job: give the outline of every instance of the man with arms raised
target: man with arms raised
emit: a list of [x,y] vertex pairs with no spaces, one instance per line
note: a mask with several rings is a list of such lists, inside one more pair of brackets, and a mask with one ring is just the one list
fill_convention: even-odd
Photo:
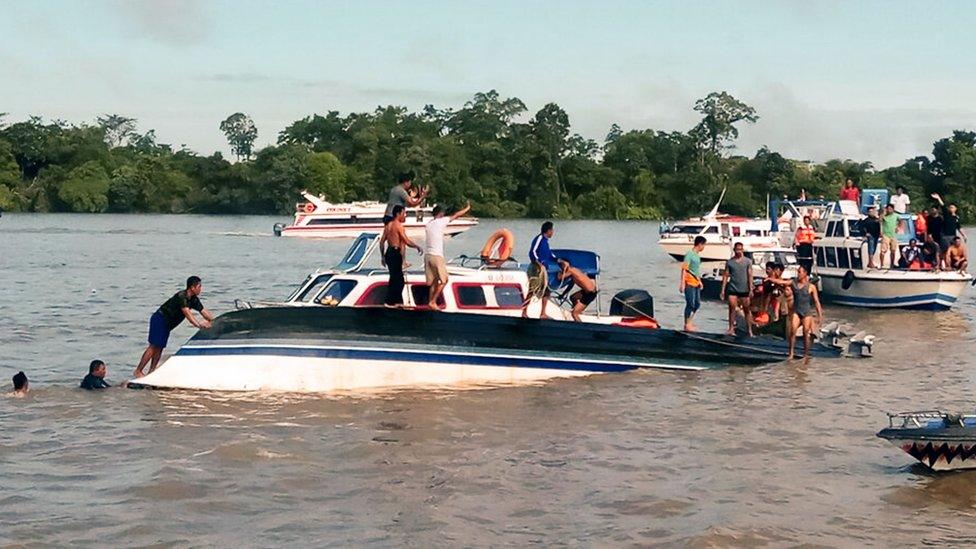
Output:
[[[148,344],[135,370],[135,377],[142,377],[145,364],[150,363],[149,373],[157,368],[163,349],[167,346],[170,333],[185,320],[197,328],[209,328],[214,317],[203,305],[199,298],[202,292],[202,282],[199,276],[190,276],[186,282],[186,289],[179,291],[158,308],[150,318]],[[197,311],[203,319],[198,319],[191,311]]]
[[432,212],[433,218],[425,225],[425,242],[426,246],[425,265],[425,273],[428,286],[429,301],[428,305],[432,309],[438,309],[437,301],[445,287],[448,277],[446,263],[443,250],[445,229],[452,222],[466,214],[471,208],[470,203],[450,216],[446,216],[443,207],[439,205],[435,206]]
[[390,222],[395,216],[393,210],[396,206],[400,206],[405,209],[409,207],[414,207],[420,205],[426,197],[429,191],[429,188],[423,188],[417,196],[410,196],[410,190],[412,183],[412,175],[408,174],[401,174],[398,179],[398,184],[391,189],[389,195],[385,213],[383,220],[384,225]]
[[407,246],[412,247],[423,253],[421,247],[408,238],[403,224],[406,219],[406,211],[403,206],[397,205],[392,210],[393,219],[385,227],[379,243],[381,255],[381,263],[389,270],[389,279],[385,304],[389,306],[401,306],[403,302],[402,294],[405,283],[403,269],[403,264]]
[[575,285],[579,287],[579,290],[571,295],[570,299],[573,304],[571,312],[574,321],[578,322],[582,321],[580,315],[593,301],[597,296],[598,291],[594,280],[578,269],[571,266],[569,262],[560,258],[556,261],[562,269],[556,277],[560,280],[564,280],[569,276]]

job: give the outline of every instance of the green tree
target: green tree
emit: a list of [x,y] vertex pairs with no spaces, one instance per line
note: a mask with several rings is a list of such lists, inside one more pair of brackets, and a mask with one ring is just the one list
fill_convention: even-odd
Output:
[[70,171],[65,180],[61,183],[58,193],[59,199],[68,207],[70,211],[77,212],[95,213],[105,211],[108,205],[107,193],[110,184],[108,175],[98,162],[90,161]]
[[104,138],[109,147],[112,148],[120,146],[128,140],[134,133],[136,126],[136,119],[115,114],[104,115],[97,118],[97,124],[104,132]]
[[725,92],[713,92],[704,98],[700,99],[695,103],[694,110],[702,114],[704,119],[690,132],[698,142],[701,148],[709,151],[713,154],[717,154],[724,148],[732,148],[734,140],[738,138],[739,132],[735,124],[742,121],[754,123],[760,118],[755,109]]
[[231,115],[220,124],[220,130],[225,134],[232,151],[239,161],[243,161],[250,160],[253,152],[253,145],[258,135],[257,129],[252,119],[248,116],[239,112]]

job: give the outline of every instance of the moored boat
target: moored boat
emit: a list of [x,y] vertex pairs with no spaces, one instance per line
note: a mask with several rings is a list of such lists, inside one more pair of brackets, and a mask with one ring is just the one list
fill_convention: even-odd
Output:
[[976,414],[961,414],[935,410],[910,412],[889,413],[889,426],[877,433],[878,437],[883,438],[910,455],[926,466],[936,471],[946,471],[976,468]]
[[[274,226],[274,233],[279,236],[290,236],[320,238],[354,238],[364,231],[381,231],[383,227],[383,219],[386,207],[384,203],[374,201],[333,204],[322,198],[303,191],[302,195],[306,201],[297,204],[293,223],[287,226],[279,223]],[[426,224],[432,217],[432,207],[408,208],[405,225],[408,235],[412,238],[423,238]],[[463,217],[450,222],[445,231],[446,236],[452,236],[465,231],[477,225],[478,221],[472,217]]]

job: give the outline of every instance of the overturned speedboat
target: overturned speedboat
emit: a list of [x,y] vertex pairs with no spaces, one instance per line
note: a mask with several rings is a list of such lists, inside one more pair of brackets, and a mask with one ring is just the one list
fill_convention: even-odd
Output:
[[887,440],[925,465],[935,471],[944,471],[976,468],[976,414],[962,414],[933,410],[927,411],[889,413],[889,427],[881,430],[876,436]]

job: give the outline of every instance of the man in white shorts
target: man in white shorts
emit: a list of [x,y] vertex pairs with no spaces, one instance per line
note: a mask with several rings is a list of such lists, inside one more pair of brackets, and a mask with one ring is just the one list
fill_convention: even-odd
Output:
[[433,218],[425,225],[426,239],[425,271],[426,279],[429,290],[429,301],[428,306],[432,309],[439,309],[437,302],[448,280],[448,276],[443,248],[445,230],[450,223],[466,214],[470,209],[470,202],[465,207],[450,216],[446,216],[443,207],[439,205],[435,206],[432,212]]

